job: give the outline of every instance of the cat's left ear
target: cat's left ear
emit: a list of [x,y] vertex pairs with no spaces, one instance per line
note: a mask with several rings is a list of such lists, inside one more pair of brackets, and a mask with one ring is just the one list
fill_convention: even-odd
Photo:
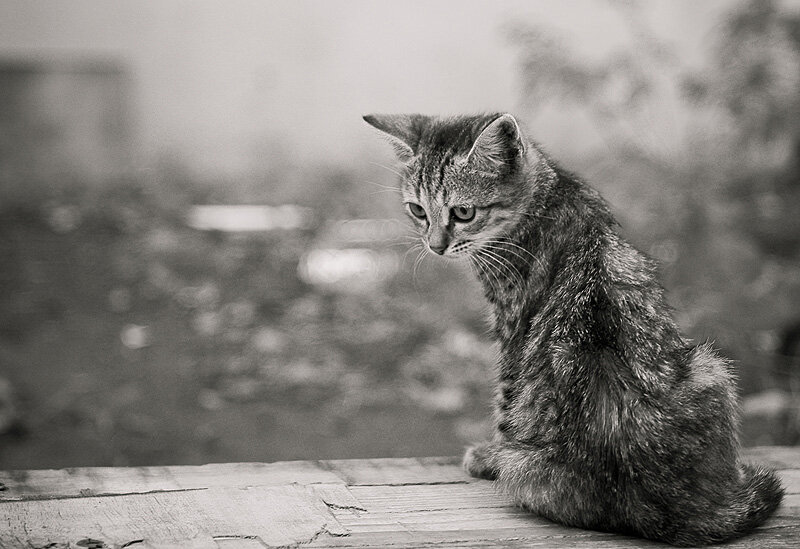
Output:
[[476,165],[483,171],[493,171],[511,168],[525,155],[525,144],[520,128],[515,118],[510,114],[505,113],[499,116],[486,126],[476,139],[466,158],[466,162]]
[[426,117],[414,114],[409,115],[401,114],[370,114],[362,117],[367,123],[384,133],[392,145],[400,161],[407,161],[417,154],[421,131],[425,123]]

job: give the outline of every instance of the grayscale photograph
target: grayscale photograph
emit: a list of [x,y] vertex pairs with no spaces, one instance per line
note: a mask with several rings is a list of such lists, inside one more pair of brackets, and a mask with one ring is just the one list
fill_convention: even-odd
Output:
[[469,548],[800,547],[800,0],[0,0],[0,549],[315,548]]

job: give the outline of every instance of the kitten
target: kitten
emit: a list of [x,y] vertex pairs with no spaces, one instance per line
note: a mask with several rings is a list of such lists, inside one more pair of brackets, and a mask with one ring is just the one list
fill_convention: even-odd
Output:
[[552,162],[536,144],[526,139],[511,114],[442,118],[415,115],[367,115],[364,120],[387,135],[402,162],[401,192],[407,212],[432,252],[448,258],[464,258],[473,265],[493,310],[495,334],[500,343],[495,404],[495,434],[493,440],[469,448],[463,462],[470,475],[495,480],[519,506],[564,525],[633,534],[678,545],[698,545],[724,541],[744,534],[761,524],[780,504],[784,491],[773,472],[738,461],[737,398],[732,369],[707,344],[693,345],[682,337],[671,317],[652,262],[620,237],[610,210],[596,192]]

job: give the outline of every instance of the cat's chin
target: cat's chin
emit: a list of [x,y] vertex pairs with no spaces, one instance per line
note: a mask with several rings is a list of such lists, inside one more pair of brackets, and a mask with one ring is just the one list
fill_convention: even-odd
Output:
[[433,252],[429,253],[434,256],[438,259],[443,259],[452,262],[464,262],[470,260],[470,254],[466,252],[462,252],[452,253],[447,250],[444,254],[440,254]]
[[455,256],[446,254],[442,255],[431,253],[435,258],[435,260],[442,260],[451,263],[459,262],[460,260],[464,260],[467,256]]

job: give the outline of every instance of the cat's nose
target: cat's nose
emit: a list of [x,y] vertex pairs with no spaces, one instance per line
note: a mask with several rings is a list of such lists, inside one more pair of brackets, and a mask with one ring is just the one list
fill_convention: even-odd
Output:
[[448,234],[444,229],[437,227],[433,227],[428,236],[428,246],[433,252],[439,255],[443,255],[450,242],[450,238]]
[[435,243],[431,242],[433,243],[429,243],[429,248],[435,253],[439,255],[443,255],[447,247],[447,243]]

